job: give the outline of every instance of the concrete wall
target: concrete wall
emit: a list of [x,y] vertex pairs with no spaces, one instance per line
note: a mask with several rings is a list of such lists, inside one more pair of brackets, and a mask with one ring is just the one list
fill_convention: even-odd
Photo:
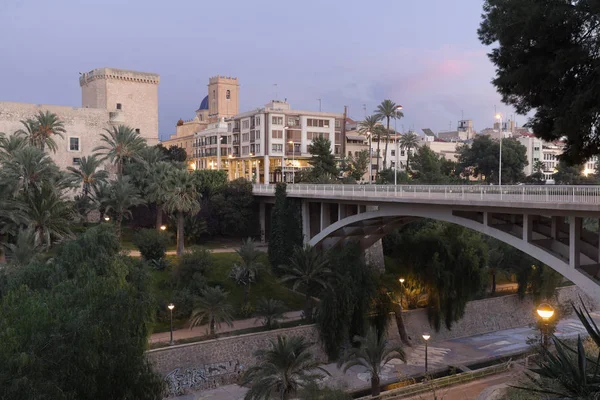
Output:
[[[182,394],[194,391],[205,390],[232,383],[250,366],[255,362],[254,352],[259,349],[268,348],[270,340],[276,340],[277,335],[292,336],[302,336],[314,344],[311,350],[317,359],[323,362],[327,361],[326,355],[318,342],[318,332],[314,326],[298,327],[224,338],[147,351],[147,355],[155,370],[166,378],[171,394]],[[421,309],[403,313],[408,333],[414,344],[421,342],[421,334],[425,332],[431,333],[431,342],[435,342],[523,326],[533,323],[536,319],[534,305],[530,298],[522,301],[515,295],[477,301],[469,302],[463,319],[456,323],[451,331],[444,328],[439,332],[435,332],[429,325],[426,311]],[[574,286],[557,290],[559,302],[568,304],[573,301],[578,305],[580,295],[589,308],[595,308],[596,304],[576,287]],[[388,339],[393,342],[399,342],[399,337],[393,317],[388,332]]]

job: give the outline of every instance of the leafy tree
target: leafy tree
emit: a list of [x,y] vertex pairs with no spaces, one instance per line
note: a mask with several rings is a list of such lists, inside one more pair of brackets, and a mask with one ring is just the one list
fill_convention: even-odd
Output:
[[[475,138],[470,146],[466,145],[461,146],[458,150],[459,157],[458,168],[459,172],[464,176],[468,176],[471,168],[475,176],[484,175],[487,183],[498,183],[499,179],[498,169],[499,167],[499,141],[493,140],[488,136],[480,135]],[[502,184],[511,184],[522,182],[524,178],[523,168],[528,164],[526,156],[526,148],[514,138],[502,139]]]
[[72,166],[67,167],[68,171],[82,184],[82,193],[84,197],[88,197],[93,186],[100,182],[104,182],[108,177],[108,171],[98,169],[101,165],[101,161],[95,154],[88,157],[81,157],[80,163],[77,168],[71,167]]
[[193,175],[184,170],[175,170],[169,176],[169,189],[164,206],[166,211],[175,214],[177,218],[177,255],[182,256],[184,249],[184,232],[185,214],[192,213],[197,213],[200,209],[199,195]]
[[54,152],[59,148],[53,138],[54,134],[63,138],[66,131],[64,127],[64,123],[59,119],[57,115],[48,111],[44,112],[40,111],[34,118],[25,120],[20,122],[24,125],[24,129],[17,131],[17,133],[27,136],[29,143],[43,152],[45,151],[45,147],[47,147]]
[[420,183],[435,184],[446,183],[450,180],[449,176],[442,173],[442,162],[440,157],[427,146],[421,146],[414,155],[412,166],[412,177]]
[[407,156],[406,171],[409,172],[410,170],[410,166],[411,150],[417,148],[419,141],[418,137],[415,133],[409,132],[400,136],[399,143],[400,141],[400,148],[406,150]]
[[199,170],[196,170],[192,172],[193,179],[199,193],[205,198],[209,198],[215,194],[219,193],[222,189],[226,187],[228,183],[228,177],[226,171],[222,170],[212,170],[203,169]]
[[203,206],[200,215],[207,222],[208,230],[211,234],[219,234],[225,236],[235,236],[242,237],[252,236],[257,233],[255,227],[259,224],[255,221],[257,214],[254,209],[256,205],[252,189],[252,183],[246,179],[240,178],[229,182],[216,193],[207,199],[204,197]]
[[146,146],[146,140],[138,134],[134,129],[124,125],[120,125],[111,129],[105,129],[106,133],[101,134],[101,141],[105,143],[92,149],[94,152],[99,151],[99,154],[110,160],[117,166],[117,172],[119,176],[123,176],[123,164],[130,159],[140,159],[140,153]]
[[[386,99],[379,105],[375,111],[375,116],[380,120],[385,118],[387,122],[386,129],[386,142],[384,154],[383,168],[386,169],[387,153],[389,140],[390,128],[390,118],[397,119],[403,118],[404,114],[400,111],[401,107],[392,101],[388,99]],[[379,152],[379,142],[378,144],[378,154]]]
[[559,1],[543,2],[535,0],[487,0],[484,4],[483,20],[478,31],[480,41],[485,45],[498,44],[488,55],[496,68],[496,76],[493,82],[505,103],[513,106],[519,114],[525,115],[534,111],[534,115],[527,124],[537,136],[547,141],[553,141],[566,137],[566,145],[562,158],[570,164],[580,164],[600,152],[600,143],[596,133],[599,128],[597,116],[600,107],[595,99],[600,83],[596,66],[600,58],[596,49],[600,28],[597,23],[597,6],[591,1]]
[[348,393],[341,389],[328,387],[326,386],[321,387],[318,383],[314,382],[305,385],[303,389],[299,391],[297,396],[298,400],[352,400],[352,395]]
[[255,313],[257,317],[255,322],[261,321],[266,328],[270,330],[278,326],[280,321],[286,318],[284,314],[287,310],[283,302],[279,300],[261,298],[256,305],[256,311]]
[[30,229],[21,229],[17,236],[14,244],[10,243],[6,244],[5,245],[7,255],[13,264],[24,265],[28,264],[33,258],[44,250],[44,247],[37,242],[34,232]]
[[59,246],[52,259],[48,261],[34,259],[27,264],[3,269],[0,290],[0,339],[3,344],[0,350],[0,385],[3,397],[9,399],[136,399],[162,399],[164,394],[164,380],[153,371],[145,355],[148,331],[153,313],[152,300],[149,294],[147,273],[139,261],[118,255],[118,242],[111,227],[105,225],[93,228],[83,233],[78,239]]
[[182,148],[175,145],[168,146],[170,148],[165,148],[161,143],[156,146],[162,151],[165,156],[169,161],[178,162],[185,162],[188,157],[186,151]]
[[533,173],[526,178],[527,183],[539,185],[540,184],[545,184],[545,180],[543,172],[544,168],[544,163],[538,160],[534,162],[533,167]]
[[[288,337],[278,336],[277,341],[271,340],[269,349],[258,350],[254,355],[258,360],[257,365],[248,369],[242,378],[242,385],[251,385],[250,389],[245,396],[243,400],[261,400],[270,398],[272,394],[276,394],[282,400],[288,399],[300,389],[314,381],[323,378],[324,374],[329,375],[327,371],[320,367],[320,363],[316,361],[309,351],[310,345],[303,337]],[[316,372],[320,370],[323,374]]]
[[362,150],[355,156],[350,155],[346,161],[346,165],[345,169],[350,174],[348,175],[357,181],[361,180],[363,176],[367,173],[369,166],[369,152],[366,150]]
[[556,172],[553,174],[553,178],[556,184],[565,185],[572,185],[593,184],[595,180],[591,177],[584,176],[584,165],[573,165],[571,166],[567,165],[565,161],[559,161]]
[[286,183],[280,183],[276,185],[275,194],[275,204],[272,210],[271,219],[271,228],[269,238],[269,242],[268,253],[271,266],[276,271],[283,265],[289,265],[290,258],[296,246],[301,246],[303,242],[302,229],[300,211],[297,202],[286,197]]
[[401,347],[389,347],[385,336],[379,336],[374,328],[370,328],[365,337],[355,336],[354,341],[358,343],[359,347],[349,349],[338,363],[338,367],[343,366],[343,373],[347,372],[352,366],[361,366],[365,368],[371,376],[371,395],[375,397],[380,395],[380,376],[382,368],[391,360],[398,359],[406,362],[405,353]]
[[191,250],[186,252],[178,258],[176,266],[173,272],[173,278],[178,288],[188,288],[195,295],[200,294],[206,285],[204,274],[213,266],[215,261],[210,251],[205,249],[196,247]]
[[[410,182],[411,178],[406,171],[401,171],[403,170],[396,171],[396,169],[389,168],[381,171],[380,172],[377,179],[377,184],[388,184],[396,182],[400,184],[405,184]],[[394,175],[396,175],[396,180],[394,179]]]
[[236,251],[240,258],[240,262],[235,262],[231,270],[230,277],[239,285],[244,287],[244,304],[248,305],[251,284],[257,280],[259,272],[265,267],[260,260],[260,256],[261,254],[256,247],[254,242],[251,238],[247,238],[243,243],[240,249]]
[[189,321],[190,328],[200,325],[205,322],[207,323],[210,337],[215,336],[216,328],[220,328],[222,322],[233,328],[233,306],[228,302],[228,298],[229,293],[224,291],[218,287],[208,287],[201,291],[201,295],[198,299]]
[[290,260],[290,264],[282,268],[284,274],[280,281],[283,283],[288,282],[292,283],[292,289],[296,290],[301,287],[305,294],[305,307],[304,311],[305,317],[309,322],[312,321],[312,297],[317,293],[313,292],[315,288],[324,289],[329,286],[327,280],[331,273],[331,271],[328,267],[329,262],[326,257],[315,248],[307,244],[302,247],[296,247]]
[[170,240],[169,236],[166,232],[158,231],[151,229],[142,229],[134,234],[132,242],[138,249],[143,257],[146,261],[159,260],[164,259]]
[[312,168],[310,174],[313,180],[319,179],[322,177],[329,177],[336,178],[339,173],[336,163],[335,157],[331,151],[331,143],[329,139],[320,136],[312,140],[312,143],[308,146],[308,150],[311,155],[311,159],[308,161]]
[[128,177],[121,177],[109,183],[108,196],[106,200],[106,207],[105,211],[114,213],[116,215],[115,222],[116,232],[119,239],[121,238],[121,230],[123,219],[131,217],[131,207],[145,203],[144,202],[137,189],[130,181]]

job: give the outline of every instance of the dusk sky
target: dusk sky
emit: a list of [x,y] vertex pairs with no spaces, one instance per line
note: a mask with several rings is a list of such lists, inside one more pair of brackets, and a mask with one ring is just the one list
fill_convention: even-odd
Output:
[[[102,66],[160,73],[159,102],[160,134],[163,139],[174,132],[178,118],[191,119],[207,91],[208,78],[215,75],[236,76],[240,81],[240,110],[245,111],[262,106],[275,97],[274,83],[278,85],[280,99],[287,98],[294,109],[318,110],[318,98],[322,99],[322,111],[343,112],[343,105],[349,105],[349,115],[356,120],[364,118],[363,103],[370,114],[383,99],[389,98],[404,106],[405,118],[398,122],[398,130],[430,128],[435,131],[454,129],[463,111],[465,119],[473,119],[477,131],[492,125],[495,104],[507,117],[514,111],[502,103],[491,82],[495,71],[477,37],[483,0],[393,0],[213,1],[193,0],[160,1],[156,0],[0,0],[0,101],[81,106],[79,74]],[[525,122],[525,117],[517,117],[520,126]]]

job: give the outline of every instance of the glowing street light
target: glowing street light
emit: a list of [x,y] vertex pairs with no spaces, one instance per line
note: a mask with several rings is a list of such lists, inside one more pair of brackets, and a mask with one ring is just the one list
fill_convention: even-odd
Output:
[[403,301],[403,285],[405,281],[405,279],[403,278],[399,278],[399,281],[401,285],[400,294],[400,305],[402,309],[403,304],[402,299]]
[[160,228],[161,231],[165,231],[167,228],[167,226],[165,225],[161,225]]
[[105,216],[104,219],[106,222],[110,221],[110,217],[109,216]]
[[547,348],[549,344],[548,336],[549,330],[548,324],[550,319],[552,318],[555,312],[553,307],[546,303],[544,303],[539,305],[537,309],[537,313],[541,318],[544,324],[542,328],[542,343],[543,347]]
[[428,369],[428,340],[430,339],[431,335],[428,333],[424,333],[422,336],[422,337],[425,341],[425,374],[427,377]]
[[170,345],[172,345],[174,344],[173,337],[173,310],[175,307],[173,303],[171,303],[167,306],[170,312]]

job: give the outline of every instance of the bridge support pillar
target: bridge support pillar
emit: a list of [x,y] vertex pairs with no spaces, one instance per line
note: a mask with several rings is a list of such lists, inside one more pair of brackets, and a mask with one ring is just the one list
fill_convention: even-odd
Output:
[[580,251],[581,237],[582,217],[570,217],[569,232],[569,263],[572,268],[576,268],[580,267]]
[[311,237],[310,230],[310,216],[309,201],[304,199],[301,202],[302,227],[304,245],[310,242]]
[[556,216],[552,216],[551,219],[551,235],[552,239],[558,240],[559,239],[560,225],[560,219],[561,217]]
[[[346,205],[341,203],[338,203],[338,221],[343,220],[341,219],[346,218]],[[600,233],[600,229],[599,227],[599,231]]]
[[331,218],[330,207],[329,203],[321,203],[320,205],[321,210],[320,227],[321,231],[322,231],[330,225],[331,225]]
[[259,212],[260,234],[260,238],[261,244],[265,244],[266,240],[266,205],[262,200],[259,204]]
[[270,156],[266,155],[264,157],[264,184],[269,184],[270,178],[270,162],[269,157]]
[[384,273],[385,269],[383,249],[382,240],[380,239],[364,251],[364,255],[365,261],[373,270],[379,273]]
[[533,226],[533,216],[529,214],[524,214],[523,217],[523,240],[528,243],[531,242],[532,238]]

